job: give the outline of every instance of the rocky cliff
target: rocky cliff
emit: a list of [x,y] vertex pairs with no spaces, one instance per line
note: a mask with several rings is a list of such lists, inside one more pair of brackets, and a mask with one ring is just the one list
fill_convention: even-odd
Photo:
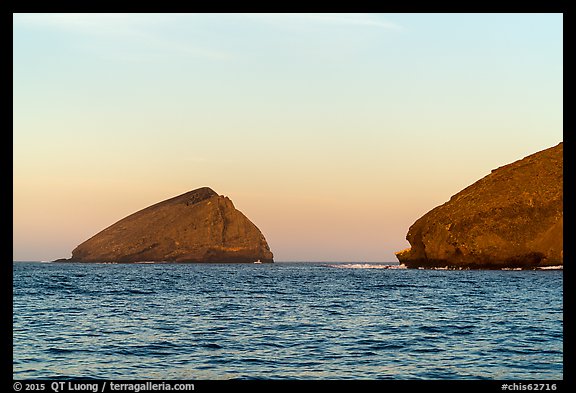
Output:
[[395,253],[399,261],[409,267],[497,268],[508,267],[534,268],[543,266],[563,264],[563,142],[556,146],[539,152],[499,168],[455,195],[447,202],[435,208],[416,221],[410,228],[406,237],[412,248]]
[[154,261],[179,262],[254,262],[258,260],[262,262],[273,262],[273,255],[262,233],[246,216],[236,209],[229,198],[219,195],[206,186],[155,204],[124,218],[82,243],[72,251],[72,257],[67,261],[78,262],[131,262]]

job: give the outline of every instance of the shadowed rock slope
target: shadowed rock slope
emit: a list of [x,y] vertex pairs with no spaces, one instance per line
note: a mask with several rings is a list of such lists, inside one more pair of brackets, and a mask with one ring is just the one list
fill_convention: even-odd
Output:
[[563,142],[556,146],[539,152],[499,168],[455,195],[447,202],[435,208],[416,221],[410,228],[406,237],[412,248],[395,253],[399,261],[409,267],[495,268],[512,267],[531,268],[563,264]]
[[71,262],[141,262],[145,261],[186,262],[244,262],[249,263],[259,260],[263,262],[273,262],[273,255],[262,233],[247,217],[235,208],[231,200],[224,196],[220,196],[211,189],[204,187],[155,204],[124,218],[82,243],[72,251]]

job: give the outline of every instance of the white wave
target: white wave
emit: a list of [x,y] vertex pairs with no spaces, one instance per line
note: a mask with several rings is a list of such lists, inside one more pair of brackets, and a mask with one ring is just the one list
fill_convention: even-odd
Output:
[[558,265],[554,266],[547,266],[536,268],[539,270],[563,270],[563,265]]
[[406,265],[393,265],[381,264],[361,263],[350,263],[346,264],[332,264],[326,266],[338,268],[359,269],[406,269]]
[[[563,265],[558,265],[554,266],[550,266],[536,267],[535,270],[563,270]],[[518,267],[520,268],[503,268],[500,270],[523,270],[525,269]]]

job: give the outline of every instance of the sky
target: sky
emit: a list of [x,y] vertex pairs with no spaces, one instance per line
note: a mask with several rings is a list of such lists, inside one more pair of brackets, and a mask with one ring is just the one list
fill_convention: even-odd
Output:
[[68,257],[78,244],[124,217],[147,206],[205,185],[228,197],[263,233],[277,261],[325,261],[396,262],[394,252],[410,247],[405,237],[409,227],[421,216],[497,168],[563,141],[563,14],[43,14],[13,13],[13,260],[51,260]]

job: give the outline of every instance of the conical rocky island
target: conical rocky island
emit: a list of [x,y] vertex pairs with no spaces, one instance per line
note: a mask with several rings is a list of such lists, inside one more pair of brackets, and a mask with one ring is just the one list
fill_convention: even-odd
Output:
[[489,269],[512,268],[533,268],[563,264],[563,142],[556,146],[539,152],[499,168],[455,195],[447,202],[435,208],[416,221],[410,228],[406,237],[412,248],[396,253],[398,260],[409,268],[422,267],[475,268]]
[[149,261],[154,262],[231,262],[250,263],[258,261],[263,262],[273,262],[273,255],[262,233],[247,217],[235,208],[231,200],[224,196],[220,196],[210,188],[203,187],[155,204],[126,217],[100,232],[75,248],[68,262],[113,262],[128,263]]

